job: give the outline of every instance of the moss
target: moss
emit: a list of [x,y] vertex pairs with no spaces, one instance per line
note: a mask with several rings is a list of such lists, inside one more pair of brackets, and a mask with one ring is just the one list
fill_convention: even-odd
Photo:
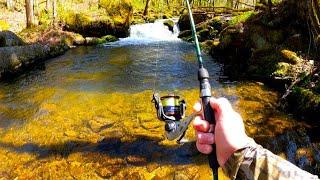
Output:
[[64,29],[70,31],[78,33],[86,37],[101,37],[106,35],[111,34],[118,37],[127,37],[129,33],[129,26],[131,22],[132,16],[132,10],[128,12],[126,11],[122,13],[118,13],[110,15],[110,13],[107,13],[101,10],[94,13],[87,11],[79,12],[72,10],[67,11],[65,10],[61,10],[60,17],[61,23],[65,24]]
[[318,94],[308,89],[299,87],[294,87],[291,94],[287,98],[289,109],[290,109],[296,114],[300,115],[313,119],[319,120],[320,119],[316,119],[320,116],[320,94]]
[[38,17],[39,19],[39,25],[47,25],[51,24],[52,20],[51,20],[48,12],[44,10],[41,10]]
[[133,7],[133,6],[130,0],[122,0],[116,1],[104,0],[100,0],[99,3],[99,5],[100,7],[105,9],[107,14],[110,16],[124,16],[122,15],[127,14],[132,11]]
[[102,39],[104,39],[108,42],[112,42],[120,40],[118,38],[112,35],[105,35],[107,36],[103,36]]
[[244,23],[246,21],[251,17],[257,13],[253,11],[250,11],[243,13],[240,15],[234,17],[227,23],[232,26],[240,23]]
[[296,53],[289,50],[283,49],[285,50],[281,50],[281,53],[284,58],[289,62],[293,64],[297,64],[297,63],[302,61],[297,55]]
[[110,35],[105,35],[107,36],[104,36],[100,38],[95,38],[87,37],[86,40],[85,39],[87,45],[96,45],[103,44],[109,42],[113,42],[118,40],[118,38],[114,36]]
[[173,30],[175,23],[171,20],[167,20],[163,22],[164,25],[168,27],[169,30],[173,32]]
[[10,26],[6,21],[2,20],[0,20],[0,31],[2,31],[9,30]]
[[292,68],[290,64],[284,62],[280,62],[277,64],[277,68],[273,74],[274,76],[281,77],[289,77],[293,76],[291,74]]
[[209,52],[212,48],[213,47],[215,46],[215,41],[211,40],[207,40],[201,43],[200,44],[202,50],[206,52]]

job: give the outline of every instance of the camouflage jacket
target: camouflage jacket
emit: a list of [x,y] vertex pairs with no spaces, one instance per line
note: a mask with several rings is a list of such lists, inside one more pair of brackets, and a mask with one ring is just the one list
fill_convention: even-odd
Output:
[[300,169],[296,166],[276,155],[259,145],[252,140],[246,147],[235,152],[227,161],[222,169],[225,175],[226,175],[232,179],[245,179],[243,180],[252,179],[286,179],[318,179],[318,177]]

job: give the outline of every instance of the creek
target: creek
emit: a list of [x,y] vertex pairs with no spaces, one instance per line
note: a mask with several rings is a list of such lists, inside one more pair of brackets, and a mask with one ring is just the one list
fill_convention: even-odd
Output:
[[[169,92],[178,92],[188,103],[187,114],[191,113],[192,104],[198,100],[199,95],[197,75],[197,62],[192,44],[184,42],[177,38],[177,27],[173,34],[159,20],[154,23],[131,26],[131,36],[112,43],[94,47],[79,47],[72,49],[63,55],[49,60],[17,78],[0,83],[0,178],[13,179],[17,177],[29,179],[59,179],[63,178],[92,179],[108,178],[113,179],[206,179],[212,176],[205,157],[196,151],[194,140],[194,131],[190,127],[186,135],[190,142],[181,145],[168,141],[164,137],[164,124],[158,120],[151,100],[153,91],[157,91],[164,95]],[[319,140],[315,135],[317,131],[304,122],[278,110],[278,93],[258,82],[234,82],[227,79],[222,73],[223,66],[204,54],[204,62],[211,76],[211,83],[215,96],[228,98],[244,120],[247,133],[263,146],[312,173],[319,174],[320,155],[319,150]]]

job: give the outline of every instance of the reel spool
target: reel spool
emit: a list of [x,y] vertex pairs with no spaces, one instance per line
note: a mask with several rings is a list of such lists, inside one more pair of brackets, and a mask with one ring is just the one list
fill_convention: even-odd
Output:
[[155,103],[155,107],[157,111],[158,119],[162,121],[178,121],[185,117],[186,105],[185,101],[184,100],[180,100],[180,96],[175,95],[173,94],[169,94],[165,96],[159,97],[159,95],[160,94],[156,93],[153,95],[153,99],[152,102]]
[[158,93],[154,93],[153,96],[152,102],[153,102],[157,111],[157,116],[159,120],[164,121],[165,121],[165,126],[166,136],[168,140],[173,140],[179,138],[176,142],[181,143],[180,141],[184,136],[189,124],[195,116],[195,114],[193,114],[187,117],[185,117],[186,107],[186,103],[184,99],[180,100],[180,96],[175,95],[173,94],[169,94],[165,96],[160,97]]

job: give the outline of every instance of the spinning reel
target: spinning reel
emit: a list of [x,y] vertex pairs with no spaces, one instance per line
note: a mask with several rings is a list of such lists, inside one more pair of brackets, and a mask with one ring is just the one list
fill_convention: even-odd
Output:
[[157,116],[159,120],[164,121],[165,121],[165,129],[166,133],[165,134],[167,139],[169,140],[173,140],[178,138],[177,142],[180,143],[185,134],[186,131],[193,118],[194,118],[196,114],[193,114],[187,117],[185,117],[186,106],[186,102],[184,100],[180,100],[180,96],[175,95],[173,94],[169,94],[166,96],[159,97],[159,96],[158,92],[153,95],[152,103],[153,102],[157,111]]

